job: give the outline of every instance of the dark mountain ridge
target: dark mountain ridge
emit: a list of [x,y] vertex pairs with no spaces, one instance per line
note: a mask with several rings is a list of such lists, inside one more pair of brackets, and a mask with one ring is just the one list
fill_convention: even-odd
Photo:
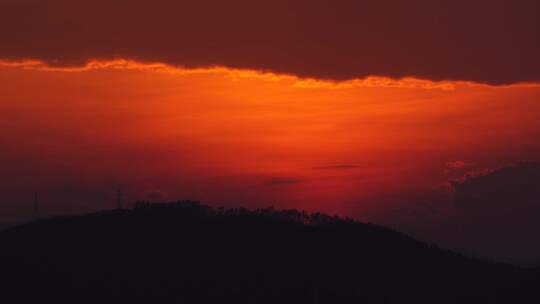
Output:
[[50,218],[0,231],[0,265],[4,297],[13,299],[9,303],[29,303],[39,301],[62,303],[380,303],[538,303],[539,297],[535,290],[539,285],[536,271],[467,257],[414,239],[390,229],[317,213],[312,214],[291,210],[260,209],[256,210],[211,208],[189,201],[155,204],[140,202],[130,209],[106,211],[84,215]]

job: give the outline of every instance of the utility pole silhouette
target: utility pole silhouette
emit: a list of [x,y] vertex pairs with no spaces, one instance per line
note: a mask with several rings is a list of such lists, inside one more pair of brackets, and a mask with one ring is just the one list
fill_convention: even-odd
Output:
[[123,209],[122,196],[122,192],[119,190],[117,190],[117,209]]
[[312,297],[313,304],[319,304],[319,291],[317,287],[317,283],[316,285],[314,281],[313,283],[312,288],[312,292],[313,299]]
[[33,220],[38,220],[40,217],[39,205],[38,198],[38,194],[36,191],[34,194],[33,212]]

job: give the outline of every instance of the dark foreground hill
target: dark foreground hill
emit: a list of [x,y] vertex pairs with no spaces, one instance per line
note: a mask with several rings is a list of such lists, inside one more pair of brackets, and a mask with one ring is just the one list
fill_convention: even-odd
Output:
[[231,209],[212,209],[193,202],[179,202],[167,204],[138,204],[133,209],[112,211],[44,220],[9,229],[0,233],[0,298],[10,299],[4,303],[297,303],[538,303],[536,272],[506,265],[472,259],[417,241],[397,232],[373,225],[322,215],[290,211]]

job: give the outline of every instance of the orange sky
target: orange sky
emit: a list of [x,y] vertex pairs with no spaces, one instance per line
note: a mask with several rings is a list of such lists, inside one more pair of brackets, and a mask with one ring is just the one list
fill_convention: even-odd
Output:
[[[540,151],[540,86],[526,85],[495,87],[459,82],[436,83],[411,79],[400,81],[375,79],[333,83],[302,80],[292,77],[222,69],[183,71],[161,66],[146,66],[134,63],[118,62],[114,64],[96,64],[93,68],[70,71],[47,70],[37,67],[0,65],[0,155],[3,177],[11,203],[3,206],[0,212],[11,216],[25,214],[30,191],[39,190],[50,212],[100,209],[114,204],[114,190],[121,186],[130,199],[143,198],[150,192],[160,192],[167,199],[190,198],[230,205],[294,207],[319,210],[362,218],[378,212],[403,208],[445,191],[445,182],[466,172],[499,166],[519,160],[536,159]],[[462,160],[463,168],[448,169],[446,163]]]

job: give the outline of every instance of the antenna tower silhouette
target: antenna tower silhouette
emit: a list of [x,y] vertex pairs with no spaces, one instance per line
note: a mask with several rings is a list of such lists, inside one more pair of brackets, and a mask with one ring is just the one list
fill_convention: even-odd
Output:
[[36,191],[34,194],[33,212],[33,220],[37,220],[40,218],[39,205],[38,198],[38,194]]
[[123,209],[123,205],[122,201],[123,197],[122,196],[122,192],[119,190],[117,190],[117,209]]

